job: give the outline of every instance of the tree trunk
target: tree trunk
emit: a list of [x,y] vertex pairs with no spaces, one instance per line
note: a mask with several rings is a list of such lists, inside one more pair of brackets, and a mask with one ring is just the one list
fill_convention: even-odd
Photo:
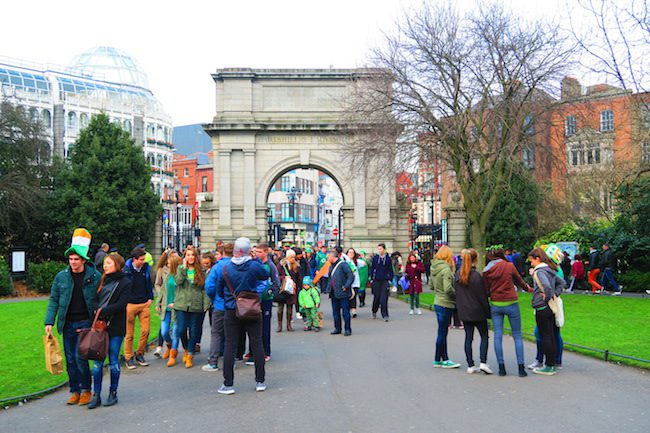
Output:
[[470,241],[472,246],[478,253],[478,258],[477,269],[479,270],[483,269],[486,263],[485,254],[486,243],[486,239],[485,230],[481,228],[479,224],[475,223],[470,225]]

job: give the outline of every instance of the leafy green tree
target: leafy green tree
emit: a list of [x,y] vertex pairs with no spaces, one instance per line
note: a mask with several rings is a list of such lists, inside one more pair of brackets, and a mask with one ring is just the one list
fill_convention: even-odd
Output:
[[535,238],[538,206],[542,198],[539,188],[530,176],[529,172],[520,166],[516,168],[508,187],[498,198],[496,205],[487,225],[486,232],[487,246],[500,244],[507,248],[514,248],[525,254],[535,242]]
[[56,228],[55,233],[60,252],[68,244],[74,227],[85,227],[91,232],[95,246],[104,241],[117,248],[123,254],[128,254],[135,245],[148,240],[162,211],[159,201],[151,186],[151,169],[145,161],[142,151],[124,130],[110,122],[107,115],[101,114],[92,118],[88,127],[81,131],[78,139],[71,151],[69,159],[56,178],[50,214]]
[[39,217],[42,215],[44,198],[51,183],[50,147],[46,139],[42,124],[37,120],[31,118],[22,106],[15,106],[3,100],[0,104],[0,204],[0,249],[4,249],[11,244],[28,242]]

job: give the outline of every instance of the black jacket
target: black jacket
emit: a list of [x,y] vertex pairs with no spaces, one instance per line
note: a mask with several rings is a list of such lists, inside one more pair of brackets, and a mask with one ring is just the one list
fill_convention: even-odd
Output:
[[613,253],[611,249],[608,249],[604,251],[603,252],[600,259],[600,263],[599,265],[601,269],[607,269],[605,268],[615,269],[616,265],[616,260]]
[[101,291],[98,294],[98,308],[102,307],[99,318],[109,322],[108,331],[110,336],[125,336],[126,326],[126,306],[130,302],[132,285],[130,279],[122,272],[106,275]]
[[454,281],[454,286],[456,297],[456,306],[460,320],[476,322],[485,320],[490,318],[490,307],[488,301],[487,291],[484,285],[483,279],[480,273],[472,268],[467,286],[459,282],[459,272],[457,272]]
[[588,264],[589,266],[589,270],[593,270],[598,269],[599,265],[599,254],[597,250],[593,250],[589,255],[589,260]]

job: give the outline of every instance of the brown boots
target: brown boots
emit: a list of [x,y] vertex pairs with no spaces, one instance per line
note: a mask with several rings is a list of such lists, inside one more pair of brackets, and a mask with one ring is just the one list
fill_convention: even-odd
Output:
[[81,406],[89,404],[92,398],[92,393],[89,391],[82,391],[79,398],[78,405]]
[[167,343],[166,344],[166,348],[163,354],[162,355],[162,359],[167,359],[170,357],[171,349],[171,344]]
[[176,365],[176,358],[178,354],[178,351],[175,349],[171,349],[168,358],[167,367],[171,367],[175,365]]
[[188,353],[185,357],[185,368],[189,368],[193,367],[193,355]]
[[292,332],[294,331],[291,324],[292,316],[292,305],[287,305],[287,331]]
[[80,397],[80,393],[76,392],[70,394],[70,398],[67,400],[66,404],[69,405],[77,405],[79,402]]
[[283,313],[282,312],[278,312],[277,314],[278,326],[276,332],[282,332]]

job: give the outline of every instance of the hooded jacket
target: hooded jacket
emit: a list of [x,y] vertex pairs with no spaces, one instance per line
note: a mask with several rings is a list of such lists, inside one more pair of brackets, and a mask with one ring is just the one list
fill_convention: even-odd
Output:
[[212,300],[214,310],[223,312],[225,309],[225,305],[223,297],[218,294],[217,289],[219,281],[222,277],[223,267],[231,262],[231,257],[222,257],[213,267],[206,279],[205,286],[206,295]]
[[531,304],[533,308],[538,309],[548,306],[548,301],[555,295],[560,296],[565,286],[564,278],[560,278],[557,273],[546,264],[542,263],[535,268],[533,280],[534,282],[534,289]]
[[492,301],[505,302],[518,301],[518,297],[515,286],[528,289],[528,284],[524,281],[512,263],[502,259],[495,259],[488,263],[483,272],[483,279],[489,296]]
[[[50,295],[44,325],[54,325],[56,319],[56,327],[58,332],[62,334],[65,323],[67,312],[71,301],[74,285],[70,267],[69,266],[58,273],[55,277],[50,290]],[[94,316],[97,300],[97,290],[101,276],[93,262],[86,261],[83,282],[83,294],[90,318]]]
[[442,260],[434,260],[431,265],[431,276],[429,286],[435,291],[435,300],[433,304],[448,308],[455,308],[455,294],[453,284],[453,277],[451,268],[449,264]]
[[[175,278],[176,287],[174,297],[174,310],[195,313],[201,313],[209,309],[210,301],[205,292],[203,285],[199,285],[194,282],[190,283],[187,274],[187,269],[183,266],[179,266]],[[202,272],[199,268],[195,272]]]
[[[233,291],[235,295],[243,291],[257,292],[257,285],[259,280],[266,280],[270,278],[270,274],[258,260],[250,260],[240,264],[236,264],[232,261],[224,265],[225,271],[221,270],[222,275],[217,281],[217,294],[223,298],[225,302],[225,310],[236,310],[236,302]],[[223,271],[227,273],[229,285],[223,275]]]

